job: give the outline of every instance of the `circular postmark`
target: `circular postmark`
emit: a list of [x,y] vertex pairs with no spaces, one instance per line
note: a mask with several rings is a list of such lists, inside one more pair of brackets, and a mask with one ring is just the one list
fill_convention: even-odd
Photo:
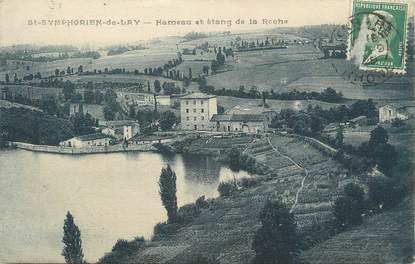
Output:
[[[333,63],[331,64],[336,73],[345,80],[353,84],[364,86],[371,86],[384,83],[392,77],[396,75],[394,64],[390,62],[393,58],[390,45],[390,40],[395,37],[401,38],[402,35],[395,23],[392,16],[386,12],[379,10],[377,11],[356,13],[352,16],[350,16],[346,24],[336,26],[332,31],[328,42],[321,38],[314,39],[314,46],[324,53],[324,58],[343,58],[345,63]],[[374,63],[382,65],[383,66],[374,69],[367,66]]]

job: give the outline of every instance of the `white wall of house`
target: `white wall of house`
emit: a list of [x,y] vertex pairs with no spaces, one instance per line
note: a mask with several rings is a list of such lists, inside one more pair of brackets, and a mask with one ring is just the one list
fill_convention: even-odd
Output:
[[108,146],[110,143],[110,138],[103,138],[91,140],[83,141],[85,140],[80,140],[80,139],[76,137],[68,140],[64,141],[60,143],[61,146],[77,148],[82,148],[96,146]]
[[404,115],[406,114],[399,113],[395,107],[389,105],[385,105],[385,106],[379,108],[379,122],[382,123],[390,122],[394,120],[395,119],[399,119],[404,120],[408,119],[408,116]]
[[213,131],[224,132],[238,132],[251,133],[255,133],[264,132],[266,128],[264,122],[260,121],[256,122],[250,122],[228,121],[212,121],[211,124]]
[[181,125],[183,130],[211,130],[210,124],[210,120],[214,114],[217,114],[217,100],[215,96],[210,98],[183,98],[180,100],[181,108]]

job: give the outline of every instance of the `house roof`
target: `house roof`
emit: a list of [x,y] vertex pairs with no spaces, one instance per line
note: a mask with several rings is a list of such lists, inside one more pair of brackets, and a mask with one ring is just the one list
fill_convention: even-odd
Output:
[[391,109],[396,109],[398,108],[392,105],[385,105],[383,106],[382,106],[378,109],[384,109],[382,108]]
[[232,115],[228,114],[214,114],[211,119],[211,121],[231,121]]
[[355,118],[348,120],[351,122],[355,122],[368,118],[366,116],[362,115],[363,116],[359,116]]
[[261,114],[235,114],[233,115],[232,116],[232,120],[230,121],[237,121],[262,122],[264,121],[264,116]]
[[203,93],[197,92],[195,93],[194,93],[187,95],[181,97],[180,99],[207,99],[214,98],[217,96],[215,95],[211,95]]
[[131,141],[137,140],[140,141],[153,141],[157,140],[170,139],[175,138],[175,136],[169,135],[170,136],[164,135],[138,135],[138,134],[136,135],[130,139],[128,140]]
[[76,137],[78,139],[82,141],[87,141],[101,139],[105,138],[109,138],[108,136],[101,133],[92,133],[94,134],[89,134]]
[[211,121],[220,122],[220,121],[237,122],[263,122],[265,118],[264,117],[262,114],[225,114],[223,115],[214,115],[212,116]]
[[226,114],[261,114],[271,112],[275,112],[275,111],[271,109],[267,109],[256,105],[245,105],[243,106],[237,105],[232,108],[226,111]]
[[116,127],[128,125],[138,125],[138,122],[137,122],[133,120],[117,120],[115,121],[99,121],[99,124],[102,125],[110,127]]

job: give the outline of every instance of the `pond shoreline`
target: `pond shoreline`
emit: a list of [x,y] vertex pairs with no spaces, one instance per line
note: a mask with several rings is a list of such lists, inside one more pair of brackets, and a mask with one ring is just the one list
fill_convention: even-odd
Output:
[[8,145],[10,147],[30,151],[39,152],[68,155],[84,155],[88,154],[111,153],[125,152],[148,151],[156,151],[156,148],[152,146],[152,144],[129,145],[128,147],[121,145],[104,146],[100,147],[100,146],[84,148],[74,148],[61,146],[43,145],[39,145],[27,143],[19,142],[9,142]]

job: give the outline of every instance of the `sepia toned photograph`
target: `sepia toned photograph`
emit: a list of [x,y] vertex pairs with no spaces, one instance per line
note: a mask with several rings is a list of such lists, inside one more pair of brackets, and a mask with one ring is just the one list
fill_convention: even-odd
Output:
[[415,264],[414,209],[415,121],[414,0],[45,0],[0,0],[0,263],[134,264]]

